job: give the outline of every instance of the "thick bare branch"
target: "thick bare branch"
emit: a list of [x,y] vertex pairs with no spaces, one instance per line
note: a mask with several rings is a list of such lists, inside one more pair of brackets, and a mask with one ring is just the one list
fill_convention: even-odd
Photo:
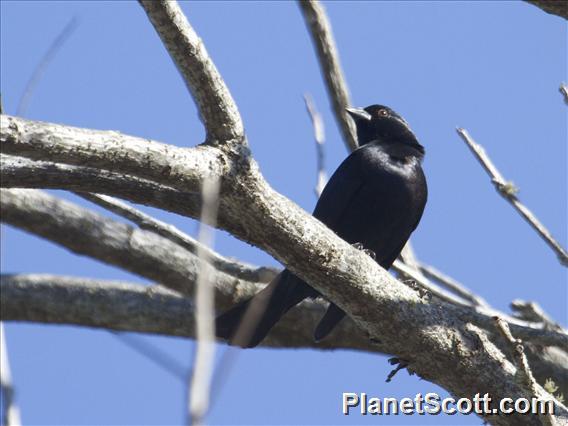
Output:
[[564,266],[568,266],[568,252],[554,239],[552,235],[530,210],[519,201],[516,195],[517,190],[511,182],[506,181],[494,165],[486,153],[482,146],[476,143],[465,129],[458,128],[457,132],[470,149],[490,177],[492,182],[500,195],[514,207],[525,220],[541,237],[556,254],[559,260]]
[[207,130],[207,138],[210,143],[221,143],[233,140],[244,143],[244,130],[242,121],[236,105],[229,91],[210,57],[204,45],[187,20],[177,2],[164,0],[145,0],[140,2],[183,78],[197,105],[203,122]]
[[352,151],[358,147],[354,124],[345,109],[350,106],[349,91],[343,75],[338,54],[330,25],[322,5],[317,0],[299,0],[298,2],[308,29],[315,47],[321,70],[326,82],[327,91],[331,101],[334,112],[348,150]]
[[[41,274],[2,275],[0,281],[2,292],[0,315],[3,321],[28,321],[44,323],[77,325],[123,331],[160,334],[174,336],[195,337],[193,301],[160,285],[144,286],[130,283]],[[328,341],[318,344],[313,341],[312,331],[320,317],[325,311],[325,304],[320,301],[307,301],[288,313],[261,345],[275,347],[327,349],[347,348],[367,351],[380,352],[382,346],[371,343],[352,321],[344,321]],[[255,294],[257,287],[251,285],[240,289],[235,288],[235,301],[243,300]],[[216,298],[216,306],[219,311],[226,309],[232,305],[225,300]]]
[[167,186],[126,174],[111,172],[106,170],[82,166],[74,166],[46,161],[36,161],[22,157],[0,154],[0,187],[10,188],[63,189],[63,190],[98,192],[129,200],[136,203],[158,208],[185,216],[197,217],[200,206],[200,198],[198,194],[183,192]]
[[109,281],[41,274],[1,275],[2,296],[1,301],[2,320],[15,321],[30,321],[57,324],[71,324],[120,331],[131,331],[178,336],[192,336],[194,328],[193,307],[190,299],[159,285],[146,286],[116,281]]
[[[134,228],[105,217],[72,203],[57,198],[37,190],[11,189],[1,189],[1,209],[2,221],[40,236],[61,245],[78,254],[89,256],[109,264],[114,265],[162,284],[181,293],[192,295],[200,262],[196,256],[174,243],[152,232]],[[251,283],[215,270],[214,278],[218,292],[218,297],[229,303],[234,303],[234,287],[247,288]]]
[[215,148],[204,146],[188,149],[183,149],[141,138],[129,136],[113,131],[99,131],[70,127],[49,123],[32,121],[5,115],[0,116],[0,140],[2,153],[51,162],[82,166],[86,164],[90,167],[129,174],[164,184],[175,182],[177,188],[187,192],[199,193],[203,178],[210,175],[222,176],[226,173],[220,159],[220,153]]

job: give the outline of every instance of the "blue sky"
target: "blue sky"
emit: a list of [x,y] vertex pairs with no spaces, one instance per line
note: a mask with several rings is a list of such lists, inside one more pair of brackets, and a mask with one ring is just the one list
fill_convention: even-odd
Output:
[[[406,118],[427,150],[425,165],[430,194],[424,217],[413,238],[418,257],[460,280],[498,308],[506,311],[512,299],[535,300],[557,321],[567,323],[566,270],[527,224],[497,195],[484,172],[454,131],[462,125],[483,145],[503,174],[520,188],[520,197],[566,247],[567,241],[567,113],[557,86],[568,79],[566,22],[524,2],[326,2],[354,105],[387,104]],[[195,146],[205,135],[193,103],[177,71],[139,5],[134,2],[19,2],[1,1],[1,91],[5,112],[14,114],[28,78],[55,37],[73,16],[79,20],[77,29],[45,72],[24,115],[29,118],[97,129],[111,129],[180,146]],[[311,93],[326,123],[326,167],[331,173],[347,155],[330,110],[314,52],[297,6],[294,2],[189,2],[181,4],[225,79],[241,111],[254,156],[269,184],[310,212],[315,204],[316,157],[311,125],[302,100],[303,93]],[[178,424],[184,420],[185,387],[183,381],[168,374],[105,331],[63,326],[7,324],[7,344],[24,424]],[[377,418],[341,414],[341,392],[364,392],[381,397],[413,397],[418,392],[441,391],[437,386],[402,372],[389,384],[384,383],[390,368],[385,357],[352,351],[277,350],[259,349],[240,351],[223,385],[215,389],[209,424],[481,424],[475,416]],[[15,229],[2,226],[2,272],[40,272],[128,280],[143,283],[143,279],[67,251]],[[220,253],[258,264],[278,265],[274,258],[220,231],[216,247]],[[193,345],[184,339],[142,336],[188,367],[192,363]],[[194,235],[195,221],[154,210],[144,209]]]

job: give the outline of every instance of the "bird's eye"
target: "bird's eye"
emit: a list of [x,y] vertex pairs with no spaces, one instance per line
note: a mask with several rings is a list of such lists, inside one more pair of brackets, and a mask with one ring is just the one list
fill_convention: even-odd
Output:
[[388,116],[388,111],[385,109],[380,109],[379,111],[378,109],[377,116],[380,117],[384,117]]

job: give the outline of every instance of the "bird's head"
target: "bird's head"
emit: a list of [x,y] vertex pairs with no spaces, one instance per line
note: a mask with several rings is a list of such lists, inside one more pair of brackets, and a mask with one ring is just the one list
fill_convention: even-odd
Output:
[[346,108],[347,111],[353,119],[356,125],[359,146],[375,141],[386,144],[402,143],[416,148],[420,153],[424,154],[424,148],[420,144],[406,121],[398,114],[390,108],[382,105],[372,105],[365,108]]

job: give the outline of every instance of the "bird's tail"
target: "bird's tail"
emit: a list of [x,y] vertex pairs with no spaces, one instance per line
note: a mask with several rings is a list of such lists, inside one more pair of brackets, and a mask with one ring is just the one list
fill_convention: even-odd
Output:
[[271,329],[286,312],[305,298],[310,296],[311,287],[306,284],[290,272],[286,270],[280,274],[266,287],[250,299],[240,303],[216,318],[216,336],[226,339],[230,344],[248,348],[257,346],[266,336]]
[[314,340],[318,342],[325,338],[333,329],[345,316],[345,312],[343,311],[333,303],[330,303],[329,307],[317,326],[314,333]]

